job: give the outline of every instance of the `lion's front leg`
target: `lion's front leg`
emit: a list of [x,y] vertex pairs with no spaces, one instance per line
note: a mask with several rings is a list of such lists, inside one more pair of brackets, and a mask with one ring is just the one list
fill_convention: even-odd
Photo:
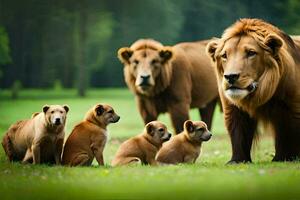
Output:
[[251,118],[247,113],[242,111],[233,105],[228,105],[226,109],[225,110],[225,124],[230,136],[232,147],[232,155],[231,159],[228,163],[252,162],[251,157],[251,149],[253,140],[257,125],[257,121]]

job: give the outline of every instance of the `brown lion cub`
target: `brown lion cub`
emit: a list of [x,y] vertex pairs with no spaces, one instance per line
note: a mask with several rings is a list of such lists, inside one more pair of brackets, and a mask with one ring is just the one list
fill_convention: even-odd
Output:
[[199,155],[202,142],[207,141],[211,138],[212,134],[208,131],[207,126],[203,121],[195,121],[187,120],[184,124],[184,131],[181,133],[175,136],[169,141],[165,143],[158,153],[156,160],[160,163],[172,164],[181,163],[195,163],[195,162]]
[[157,163],[155,159],[156,154],[161,147],[162,143],[170,139],[171,135],[168,131],[166,126],[162,123],[157,121],[153,121],[146,124],[146,125],[143,133],[128,140],[121,144],[112,162],[112,166],[117,166],[124,165],[137,162],[144,164],[156,165]]
[[66,141],[62,158],[62,162],[64,165],[75,166],[87,166],[91,165],[95,157],[99,165],[104,165],[103,152],[106,143],[107,137],[107,132],[106,128],[110,123],[114,123],[118,122],[120,118],[114,111],[112,107],[106,104],[97,104],[87,112],[83,121],[74,127],[72,132]]
[[61,156],[63,145],[65,131],[64,130],[66,119],[67,112],[69,111],[69,107],[66,105],[63,106],[59,105],[45,105],[43,108],[43,112],[38,113],[34,113],[30,119],[19,121],[11,126],[5,135],[2,142],[3,147],[10,161],[21,161],[24,163],[30,163],[37,164],[41,163],[56,164],[61,164]]

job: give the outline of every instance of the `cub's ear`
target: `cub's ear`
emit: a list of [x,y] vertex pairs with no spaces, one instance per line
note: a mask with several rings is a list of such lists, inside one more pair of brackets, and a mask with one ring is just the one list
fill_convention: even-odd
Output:
[[153,124],[151,122],[146,125],[146,130],[147,134],[151,135],[152,136],[153,136],[155,132],[155,128]]
[[49,105],[44,105],[43,108],[43,112],[46,113],[50,107]]
[[218,44],[216,40],[209,42],[206,47],[206,54],[211,58],[214,63],[216,59],[215,58],[215,54]]
[[281,38],[275,35],[271,34],[267,36],[264,42],[265,45],[269,48],[270,48],[273,55],[277,55],[277,54],[279,50],[282,46],[283,44],[283,42]]
[[100,104],[96,106],[95,111],[98,116],[102,115],[103,114],[105,110],[103,106],[103,105]]
[[186,122],[185,120],[184,126],[185,130],[189,133],[194,132],[194,128],[195,129],[192,121],[191,120],[187,120]]
[[173,56],[173,52],[171,48],[172,47],[166,47],[164,48],[159,51],[159,55],[162,59],[163,63],[164,63],[170,60]]
[[123,47],[119,49],[118,52],[118,56],[119,60],[123,63],[127,64],[131,63],[129,61],[130,58],[133,54],[133,50],[132,50],[128,47]]
[[64,110],[65,108],[65,110],[67,114],[69,110],[69,106],[67,105],[63,105]]

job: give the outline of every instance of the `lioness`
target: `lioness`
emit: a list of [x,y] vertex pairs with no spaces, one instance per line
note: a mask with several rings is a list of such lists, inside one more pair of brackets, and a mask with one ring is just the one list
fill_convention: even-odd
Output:
[[211,126],[212,119],[215,106],[218,99],[217,81],[210,62],[209,58],[205,53],[205,47],[208,41],[193,42],[185,43],[180,43],[174,46],[164,46],[160,43],[151,39],[142,39],[135,42],[129,47],[124,47],[118,50],[118,55],[119,59],[124,65],[124,72],[125,80],[128,86],[135,94],[138,107],[145,124],[149,122],[157,119],[160,113],[169,112],[171,117],[172,123],[176,133],[182,132],[183,123],[189,119],[189,108],[199,108],[200,113],[202,120],[206,122],[209,129]]

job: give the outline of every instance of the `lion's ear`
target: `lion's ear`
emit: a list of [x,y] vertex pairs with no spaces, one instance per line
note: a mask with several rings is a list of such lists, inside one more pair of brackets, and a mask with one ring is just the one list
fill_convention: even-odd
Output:
[[159,51],[159,55],[162,59],[163,62],[166,62],[170,60],[173,56],[173,52],[171,48],[172,47],[166,47],[164,48]]
[[118,52],[118,56],[119,60],[123,63],[129,64],[130,63],[129,60],[130,58],[133,54],[133,50],[132,50],[128,47],[123,47],[119,49]]
[[211,58],[215,63],[215,54],[217,47],[218,43],[216,41],[212,41],[208,43],[206,47],[206,51],[207,55],[211,57]]
[[264,44],[270,48],[272,52],[273,55],[276,55],[281,47],[282,47],[283,43],[282,39],[279,37],[275,35],[271,34],[272,35],[268,35],[265,40]]

